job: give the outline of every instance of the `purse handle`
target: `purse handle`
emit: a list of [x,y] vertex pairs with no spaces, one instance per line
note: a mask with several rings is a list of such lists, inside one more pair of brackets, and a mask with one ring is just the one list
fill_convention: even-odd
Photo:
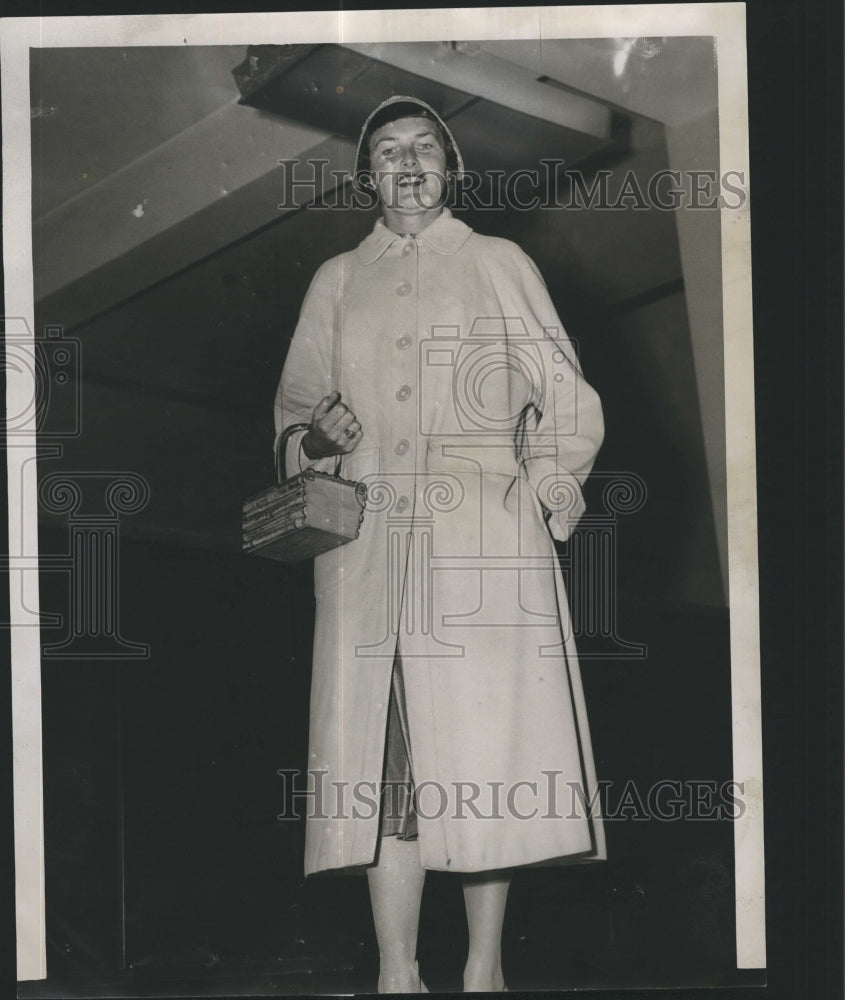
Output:
[[[287,427],[282,434],[277,442],[275,456],[277,485],[282,486],[286,480],[284,457],[287,443],[291,435],[300,430],[306,430],[310,429],[310,424],[306,423],[296,423]],[[335,469],[333,475],[339,479],[342,462],[342,454],[338,454],[336,457]]]

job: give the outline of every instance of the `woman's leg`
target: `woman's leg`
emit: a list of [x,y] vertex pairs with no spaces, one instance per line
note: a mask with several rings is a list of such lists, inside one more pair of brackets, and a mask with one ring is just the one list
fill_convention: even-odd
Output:
[[421,992],[421,984],[416,963],[417,936],[425,870],[420,863],[419,844],[418,840],[404,840],[394,836],[383,836],[380,842],[378,862],[367,870],[371,903],[380,957],[380,971],[378,989],[380,993]]
[[463,979],[464,991],[498,992],[505,989],[501,965],[501,942],[504,913],[511,877],[509,870],[463,875],[463,886],[469,933],[469,951]]

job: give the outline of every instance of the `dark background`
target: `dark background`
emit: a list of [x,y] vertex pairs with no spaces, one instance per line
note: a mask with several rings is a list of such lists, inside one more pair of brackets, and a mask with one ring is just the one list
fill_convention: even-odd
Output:
[[[207,942],[209,966],[252,955],[308,961],[313,940],[365,975],[373,954],[363,886],[347,880],[302,889],[295,873],[299,831],[269,821],[259,802],[273,801],[277,781],[264,762],[302,756],[309,603],[306,588],[286,571],[229,555],[126,540],[123,545],[123,634],[167,652],[158,663],[93,667],[55,663],[45,671],[45,733],[61,740],[45,790],[47,830],[61,831],[50,861],[66,889],[55,891],[50,916],[53,968],[62,952],[68,978],[113,967],[124,943],[115,939],[120,900],[119,834],[112,801],[98,790],[122,787],[131,864],[124,871],[128,956],[195,970]],[[839,798],[826,795],[839,766],[840,671],[834,658],[840,621],[838,396],[841,344],[829,331],[838,318],[838,196],[840,172],[826,157],[827,85],[838,110],[840,92],[811,47],[840,36],[825,25],[823,7],[770,4],[765,17],[752,4],[749,23],[758,456],[765,731],[770,978],[792,996],[837,996],[839,865],[823,851],[839,839]],[[667,830],[683,842],[663,843],[652,827],[643,836],[628,824],[609,832],[613,863],[515,887],[506,930],[507,963],[558,984],[565,967],[584,985],[599,985],[609,972],[618,983],[695,980],[713,982],[731,943],[730,831],[697,839],[691,828]],[[726,663],[726,620],[650,606],[625,620],[622,634],[650,642],[649,678],[631,664],[598,663],[585,678],[602,773],[650,777],[671,761],[674,777],[729,774],[729,734],[725,712],[725,674],[713,679],[712,662]],[[421,956],[424,969],[438,962],[444,986],[453,985],[459,966],[450,945],[461,916],[452,885],[431,886],[449,917],[429,916],[422,932],[431,943]],[[254,598],[256,585],[288,611],[274,621]],[[86,862],[112,874],[65,883],[68,862],[82,873]],[[553,956],[542,935],[554,926],[565,931],[566,947]],[[63,607],[62,588],[45,580],[44,608]],[[290,635],[288,674],[279,670],[279,633]],[[679,677],[676,650],[698,650]],[[56,551],[59,544],[45,530],[41,550]],[[173,601],[178,601],[180,629],[172,630]],[[243,647],[241,625],[251,626],[249,650]],[[690,900],[688,919],[677,919],[683,899]],[[659,671],[659,694],[653,697],[652,671]],[[99,697],[80,700],[81,688]],[[681,856],[697,863],[674,867]],[[695,926],[707,914],[713,925]]]

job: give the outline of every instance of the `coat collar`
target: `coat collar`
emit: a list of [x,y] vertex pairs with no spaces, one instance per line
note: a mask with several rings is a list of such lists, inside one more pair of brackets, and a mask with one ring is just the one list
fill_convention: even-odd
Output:
[[[421,244],[440,254],[451,255],[460,249],[472,233],[472,229],[459,220],[454,218],[450,210],[445,206],[438,218],[417,235],[416,239]],[[355,251],[361,264],[371,264],[381,257],[390,246],[401,237],[387,228],[381,217],[376,223],[374,229],[359,245]]]

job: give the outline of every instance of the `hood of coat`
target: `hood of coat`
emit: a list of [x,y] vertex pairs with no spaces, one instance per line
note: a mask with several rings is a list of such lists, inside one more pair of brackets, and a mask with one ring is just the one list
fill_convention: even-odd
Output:
[[458,175],[464,172],[463,158],[450,130],[439,114],[427,103],[415,97],[404,95],[395,95],[382,102],[369,114],[362,127],[356,151],[353,184],[360,189],[369,189],[365,179],[369,176],[370,161],[369,156],[369,140],[372,133],[383,125],[404,117],[425,117],[436,121],[442,131],[446,146],[446,170]]

